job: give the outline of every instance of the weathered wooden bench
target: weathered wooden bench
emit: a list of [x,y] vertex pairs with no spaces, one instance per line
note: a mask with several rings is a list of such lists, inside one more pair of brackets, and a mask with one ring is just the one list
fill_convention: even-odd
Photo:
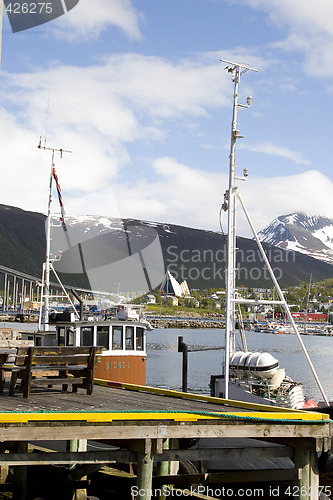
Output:
[[54,385],[62,385],[62,390],[66,390],[70,384],[74,393],[79,388],[87,389],[87,394],[92,394],[93,390],[94,372],[94,367],[103,350],[103,347],[64,347],[52,346],[50,347],[18,347],[15,362],[11,365],[5,365],[2,370],[11,372],[11,378],[9,392],[9,396],[14,396],[18,380],[20,380],[24,398],[29,398],[31,386],[42,385],[50,387]]

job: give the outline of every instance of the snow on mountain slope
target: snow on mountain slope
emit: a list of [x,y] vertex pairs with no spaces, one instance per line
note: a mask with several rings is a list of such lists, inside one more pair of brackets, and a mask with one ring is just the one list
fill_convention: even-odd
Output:
[[283,249],[297,251],[328,263],[333,264],[333,219],[318,215],[309,215],[302,213],[291,213],[291,214],[280,216],[275,219],[265,228],[258,233],[260,240]]

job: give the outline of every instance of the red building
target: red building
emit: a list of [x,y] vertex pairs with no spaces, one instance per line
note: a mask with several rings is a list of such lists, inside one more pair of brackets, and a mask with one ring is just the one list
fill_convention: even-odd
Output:
[[327,319],[327,314],[321,313],[314,313],[296,312],[292,312],[291,314],[295,320],[304,320],[306,315],[307,321],[326,321]]

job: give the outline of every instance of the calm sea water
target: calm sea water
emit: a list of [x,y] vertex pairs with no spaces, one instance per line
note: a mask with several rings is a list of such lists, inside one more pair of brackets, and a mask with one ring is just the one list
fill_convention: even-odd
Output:
[[[214,329],[155,329],[147,334],[147,385],[178,390],[181,390],[182,366],[182,353],[178,353],[178,337],[182,336],[190,348],[203,347],[224,347],[224,330]],[[323,400],[296,336],[292,335],[280,335],[247,331],[246,335],[249,351],[269,352],[279,360],[280,368],[285,368],[287,373],[292,379],[303,383],[307,395],[316,401]],[[188,356],[188,392],[210,395],[209,385],[211,375],[217,375],[222,373],[223,350],[214,350],[212,351],[190,352]],[[306,347],[328,399],[333,402],[333,337],[315,336],[301,336]],[[18,329],[23,330],[35,329],[37,325],[29,324],[21,324]],[[0,327],[13,327],[13,323],[0,323]],[[237,338],[239,350],[241,350],[240,338]]]
[[[147,334],[147,385],[180,390],[181,386],[182,353],[178,353],[178,337],[182,336],[189,347],[224,347],[224,331],[216,329],[155,329]],[[280,367],[286,369],[287,374],[295,381],[303,382],[306,394],[316,401],[323,400],[296,336],[250,332],[246,332],[248,347],[249,351],[269,352],[279,360]],[[209,384],[211,374],[216,375],[221,374],[224,351],[220,350],[198,352],[190,352],[188,360],[188,391],[209,395]],[[301,336],[304,342],[328,399],[333,402],[333,337],[316,336]]]

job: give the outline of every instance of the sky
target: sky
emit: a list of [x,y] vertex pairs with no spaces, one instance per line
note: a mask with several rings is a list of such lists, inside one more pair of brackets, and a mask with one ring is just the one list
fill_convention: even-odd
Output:
[[[52,151],[37,148],[41,136],[43,146],[71,151],[62,155],[55,153],[55,166],[61,187],[66,213],[127,217],[217,231],[219,227],[219,211],[228,182],[233,83],[222,59],[248,64],[259,72],[249,71],[242,75],[239,90],[239,101],[245,103],[248,95],[254,97],[250,109],[238,108],[239,129],[244,138],[237,141],[236,163],[240,174],[246,167],[250,174],[245,182],[239,182],[239,189],[255,227],[259,232],[276,217],[296,211],[333,217],[333,174],[331,165],[333,70],[333,2],[329,0],[193,0],[81,0],[72,10],[55,20],[37,27],[14,33],[4,12],[0,80],[0,203],[38,212],[46,212]],[[242,236],[252,236],[244,218],[239,212],[237,233]],[[222,226],[226,231],[227,217],[223,213]]]

